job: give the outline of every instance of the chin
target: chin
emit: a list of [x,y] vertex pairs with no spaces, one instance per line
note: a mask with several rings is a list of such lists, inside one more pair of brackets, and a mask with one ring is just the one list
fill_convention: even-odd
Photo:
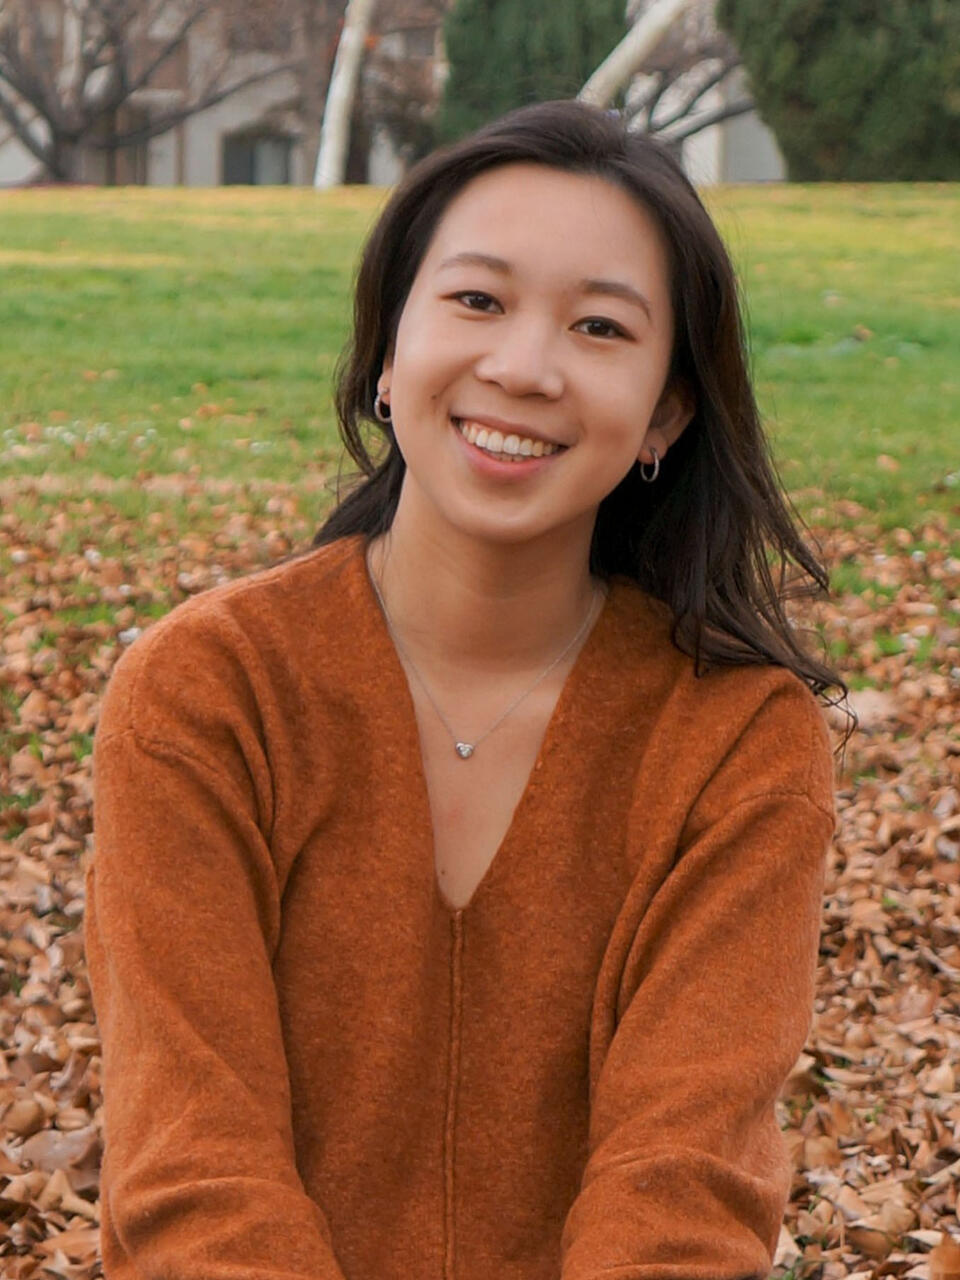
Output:
[[550,542],[553,538],[568,546],[572,532],[580,528],[588,546],[597,511],[575,513],[565,518],[546,519],[541,512],[538,516],[528,511],[518,511],[512,515],[489,512],[456,515],[451,511],[446,518],[462,537],[493,547],[508,548],[540,542]]

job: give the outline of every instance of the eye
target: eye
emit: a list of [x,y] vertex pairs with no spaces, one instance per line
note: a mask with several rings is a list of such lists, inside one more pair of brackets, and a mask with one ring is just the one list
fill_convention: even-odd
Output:
[[600,337],[629,337],[626,331],[614,322],[598,317],[591,317],[579,322],[579,326],[594,326],[593,330],[587,336]]
[[495,298],[488,294],[480,291],[461,291],[451,296],[464,302],[468,309],[483,312],[488,310],[487,304],[493,304],[499,306]]

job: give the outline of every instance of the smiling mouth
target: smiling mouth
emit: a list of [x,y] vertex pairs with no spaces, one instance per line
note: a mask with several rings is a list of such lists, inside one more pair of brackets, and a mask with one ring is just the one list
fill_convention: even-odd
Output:
[[506,434],[471,421],[453,417],[452,421],[456,429],[468,442],[497,460],[513,462],[522,462],[532,457],[548,456],[560,452],[565,446],[515,434]]

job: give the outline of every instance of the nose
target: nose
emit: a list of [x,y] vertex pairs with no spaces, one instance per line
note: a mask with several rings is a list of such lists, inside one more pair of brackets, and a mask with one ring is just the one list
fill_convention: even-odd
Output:
[[539,394],[551,399],[557,398],[563,391],[564,379],[560,363],[554,323],[543,317],[517,314],[507,322],[489,328],[490,344],[475,365],[475,373],[480,380],[496,383],[508,394],[518,396]]

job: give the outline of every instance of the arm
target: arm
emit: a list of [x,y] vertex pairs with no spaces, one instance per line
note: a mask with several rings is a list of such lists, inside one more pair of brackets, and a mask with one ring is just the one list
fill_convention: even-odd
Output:
[[562,1280],[762,1280],[770,1270],[791,1180],[791,1169],[776,1119],[774,1103],[807,1037],[812,1016],[826,850],[833,827],[828,741],[822,723],[797,780],[797,760],[766,732],[777,716],[758,716],[760,731],[746,735],[690,812],[676,860],[640,918],[626,967],[617,1022],[592,1093],[588,1158],[581,1186],[564,1224]]
[[[88,869],[85,932],[88,967],[103,1047],[105,1158],[101,1178],[102,1242],[106,1277],[162,1280],[342,1280],[324,1213],[304,1190],[295,1163],[288,1074],[271,963],[280,928],[280,892],[252,790],[234,752],[201,753],[201,740],[185,728],[182,743],[160,741],[150,734],[153,695],[138,688],[137,717],[123,709],[135,663],[132,649],[107,698],[95,744],[95,856]],[[148,731],[144,739],[130,725],[131,719]]]

